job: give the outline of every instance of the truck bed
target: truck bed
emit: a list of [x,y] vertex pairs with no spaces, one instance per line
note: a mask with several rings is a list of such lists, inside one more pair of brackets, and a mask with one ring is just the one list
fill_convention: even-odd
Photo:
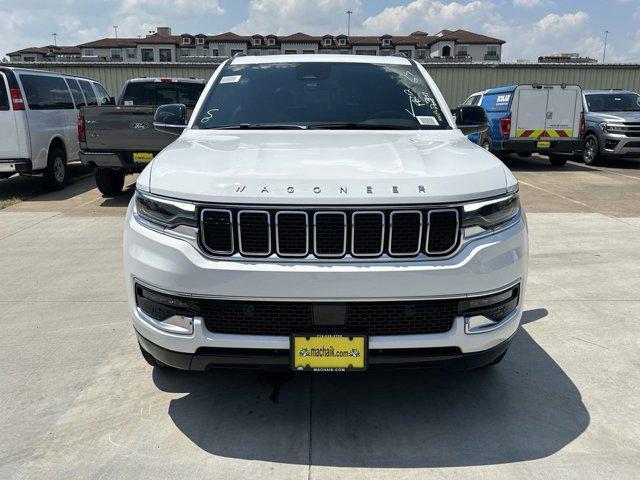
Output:
[[153,128],[153,121],[154,107],[140,106],[99,106],[95,107],[82,107],[80,114],[85,116],[86,141],[81,144],[82,150],[90,152],[140,152],[157,153],[174,140],[176,137],[165,133],[159,132]]

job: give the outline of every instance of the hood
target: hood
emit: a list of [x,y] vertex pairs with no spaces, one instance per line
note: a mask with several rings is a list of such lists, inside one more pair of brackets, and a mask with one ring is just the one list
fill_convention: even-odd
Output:
[[472,143],[457,130],[439,131],[370,131],[302,130],[220,131],[187,130],[150,163],[148,174],[141,176],[142,188],[158,195],[196,201],[221,203],[296,204],[380,204],[457,202],[500,195],[506,192],[505,168],[497,158]]
[[640,122],[640,111],[621,111],[619,112],[588,112],[587,117],[593,119],[597,119],[598,121],[621,122]]

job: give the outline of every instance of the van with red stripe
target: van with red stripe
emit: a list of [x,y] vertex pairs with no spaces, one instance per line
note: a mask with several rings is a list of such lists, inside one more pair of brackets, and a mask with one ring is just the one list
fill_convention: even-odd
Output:
[[489,135],[482,139],[470,139],[478,142],[483,141],[482,146],[500,156],[516,153],[524,157],[537,153],[548,156],[551,164],[558,167],[565,165],[570,154],[582,150],[582,136],[584,125],[581,87],[574,85],[558,84],[552,85],[524,84],[486,90],[482,95],[480,104],[485,110],[489,119]]

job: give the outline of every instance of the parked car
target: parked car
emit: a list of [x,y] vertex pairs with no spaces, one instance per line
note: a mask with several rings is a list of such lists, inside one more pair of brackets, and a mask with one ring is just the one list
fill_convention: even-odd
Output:
[[637,92],[622,90],[589,90],[584,92],[584,105],[586,128],[584,139],[583,159],[587,165],[595,165],[608,157],[640,157],[640,96]]
[[155,128],[182,133],[178,139],[159,153],[137,178],[135,195],[129,206],[124,228],[124,265],[129,304],[143,357],[152,365],[194,370],[238,366],[330,371],[359,370],[384,364],[469,369],[496,364],[503,358],[521,318],[527,271],[527,229],[515,177],[498,158],[472,144],[464,135],[486,130],[486,113],[478,106],[462,106],[456,111],[457,125],[440,91],[423,66],[406,58],[387,56],[299,55],[295,56],[236,57],[223,63],[210,80],[189,122],[184,105],[160,105],[155,116]]
[[189,78],[145,78],[130,79],[124,85],[116,106],[104,107],[86,107],[82,109],[78,118],[78,136],[81,148],[80,156],[83,163],[95,168],[95,178],[98,189],[105,195],[115,195],[123,189],[125,174],[129,173],[140,172],[153,157],[176,138],[172,135],[157,131],[152,127],[154,111],[158,105],[178,103],[184,104],[189,112],[193,109],[206,83],[203,79]]
[[582,149],[582,136],[584,124],[581,87],[573,85],[546,85],[532,84],[494,88],[471,95],[464,103],[477,104],[484,108],[489,118],[489,135],[482,138],[478,135],[470,136],[471,140],[500,156],[516,153],[521,156],[529,156],[533,153],[547,155],[552,166],[562,166],[567,163],[568,156],[563,154],[571,154]]
[[0,178],[7,178],[17,173],[24,175],[42,175],[48,187],[52,189],[62,189],[67,181],[67,164],[78,159],[79,146],[76,134],[76,119],[79,109],[86,105],[103,105],[112,101],[103,86],[94,80],[51,72],[1,66],[0,71],[0,130],[2,137],[0,144]]

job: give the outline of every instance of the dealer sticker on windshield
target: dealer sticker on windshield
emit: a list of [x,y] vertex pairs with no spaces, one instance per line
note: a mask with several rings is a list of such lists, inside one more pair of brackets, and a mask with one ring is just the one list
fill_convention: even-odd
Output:
[[235,75],[231,76],[225,76],[221,78],[220,82],[221,84],[228,83],[236,83],[240,81],[241,77],[241,75]]
[[416,118],[421,125],[425,125],[438,126],[438,122],[435,117],[431,116],[416,116]]

